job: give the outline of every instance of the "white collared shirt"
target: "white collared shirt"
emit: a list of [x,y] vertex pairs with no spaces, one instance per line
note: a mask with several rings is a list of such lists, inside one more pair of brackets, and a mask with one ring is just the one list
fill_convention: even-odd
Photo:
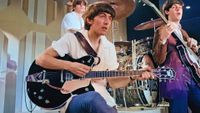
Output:
[[[92,69],[92,71],[99,71],[112,70],[116,70],[119,64],[118,65],[117,58],[115,48],[115,47],[110,41],[109,42],[105,36],[101,36],[100,41],[100,45],[97,54],[97,56],[101,58],[101,62],[96,66],[95,65]],[[75,59],[77,59],[87,55],[86,51],[85,51],[79,43],[77,39],[73,33],[66,33],[66,34],[57,41],[56,41],[52,43],[52,47],[56,50],[58,54],[62,57],[66,54],[70,55],[71,56]],[[115,106],[116,104],[114,100],[108,92],[107,93],[106,86],[106,79],[102,79],[92,83],[93,86],[96,92],[98,92],[106,101],[109,106]],[[81,32],[88,41],[90,43],[88,36],[88,31],[86,30],[81,30],[78,32]]]
[[71,12],[66,14],[63,19],[61,25],[61,36],[65,34],[63,33],[67,33],[65,32],[70,29],[79,30],[83,28],[84,28],[84,21],[82,17],[74,11]]

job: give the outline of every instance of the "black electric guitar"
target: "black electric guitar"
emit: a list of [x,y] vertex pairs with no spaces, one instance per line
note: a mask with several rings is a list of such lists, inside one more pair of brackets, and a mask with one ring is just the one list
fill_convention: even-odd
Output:
[[[196,82],[200,83],[200,56],[199,56],[195,53],[194,52],[189,46],[188,48],[187,42],[185,42],[182,38],[178,37],[177,33],[175,32],[173,32],[172,35],[177,41],[177,45],[176,47],[178,51],[180,58],[184,65],[187,66]],[[167,24],[168,20],[166,19],[164,15],[162,15],[162,14],[156,6],[148,0],[142,0],[144,3],[153,8],[155,12],[156,12],[158,16],[160,16],[163,21]]]
[[[94,89],[90,83],[86,86],[81,85],[75,88],[68,92],[64,91],[63,86],[63,85],[67,83],[74,82],[79,85],[82,81],[82,80],[86,80],[94,78],[114,77],[125,76],[131,76],[137,78],[143,71],[136,70],[130,71],[92,71],[87,74],[83,77],[79,77],[68,71],[64,70],[51,70],[43,68],[35,64],[35,60],[31,66],[28,74],[30,74],[26,77],[27,85],[27,93],[31,101],[40,107],[48,109],[56,109],[61,107],[66,103],[67,99],[71,97],[71,94],[80,94],[84,93],[88,91],[93,91]],[[175,78],[175,74],[173,70],[169,68],[158,68],[152,71],[159,79],[160,80],[172,80]],[[65,57],[58,59],[69,60],[67,61],[77,62],[85,64],[89,66],[92,66],[94,62],[94,57],[90,56],[90,55],[82,57],[83,58],[78,59],[74,59],[69,56],[70,55],[65,55]],[[70,84],[69,86],[67,85],[66,87],[70,87]]]

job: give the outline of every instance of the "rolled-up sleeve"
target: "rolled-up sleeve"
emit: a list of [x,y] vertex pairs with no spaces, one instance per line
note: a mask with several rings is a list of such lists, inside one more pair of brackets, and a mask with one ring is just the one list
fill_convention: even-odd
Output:
[[68,43],[67,39],[65,34],[64,36],[59,39],[60,40],[54,41],[53,40],[51,47],[52,45],[52,47],[59,55],[59,56],[63,57],[64,55],[69,53],[69,41]]

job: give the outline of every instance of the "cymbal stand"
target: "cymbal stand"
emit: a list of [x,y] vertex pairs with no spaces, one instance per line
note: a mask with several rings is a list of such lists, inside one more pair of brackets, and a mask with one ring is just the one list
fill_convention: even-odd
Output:
[[132,66],[133,70],[135,70],[137,66],[136,61],[136,40],[133,40],[131,41],[132,45],[131,43],[132,47],[131,45],[132,49]]

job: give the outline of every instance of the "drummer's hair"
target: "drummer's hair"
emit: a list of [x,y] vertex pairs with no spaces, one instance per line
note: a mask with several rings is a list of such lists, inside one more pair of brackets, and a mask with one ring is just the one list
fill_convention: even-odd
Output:
[[88,3],[87,0],[73,0],[73,1],[72,5],[74,9],[76,6],[77,5],[79,5],[83,3],[86,7]]
[[113,9],[111,5],[105,2],[96,2],[92,4],[91,4],[83,15],[84,20],[85,22],[85,26],[84,26],[86,30],[89,30],[91,25],[91,23],[90,25],[87,21],[87,19],[92,20],[99,14],[103,12],[105,12],[111,15],[111,16],[114,20],[116,14],[114,9]]
[[165,13],[165,11],[169,11],[170,8],[175,4],[181,4],[179,5],[184,6],[184,2],[181,0],[166,0],[163,5],[162,9],[163,11],[163,13],[167,19],[168,17]]

